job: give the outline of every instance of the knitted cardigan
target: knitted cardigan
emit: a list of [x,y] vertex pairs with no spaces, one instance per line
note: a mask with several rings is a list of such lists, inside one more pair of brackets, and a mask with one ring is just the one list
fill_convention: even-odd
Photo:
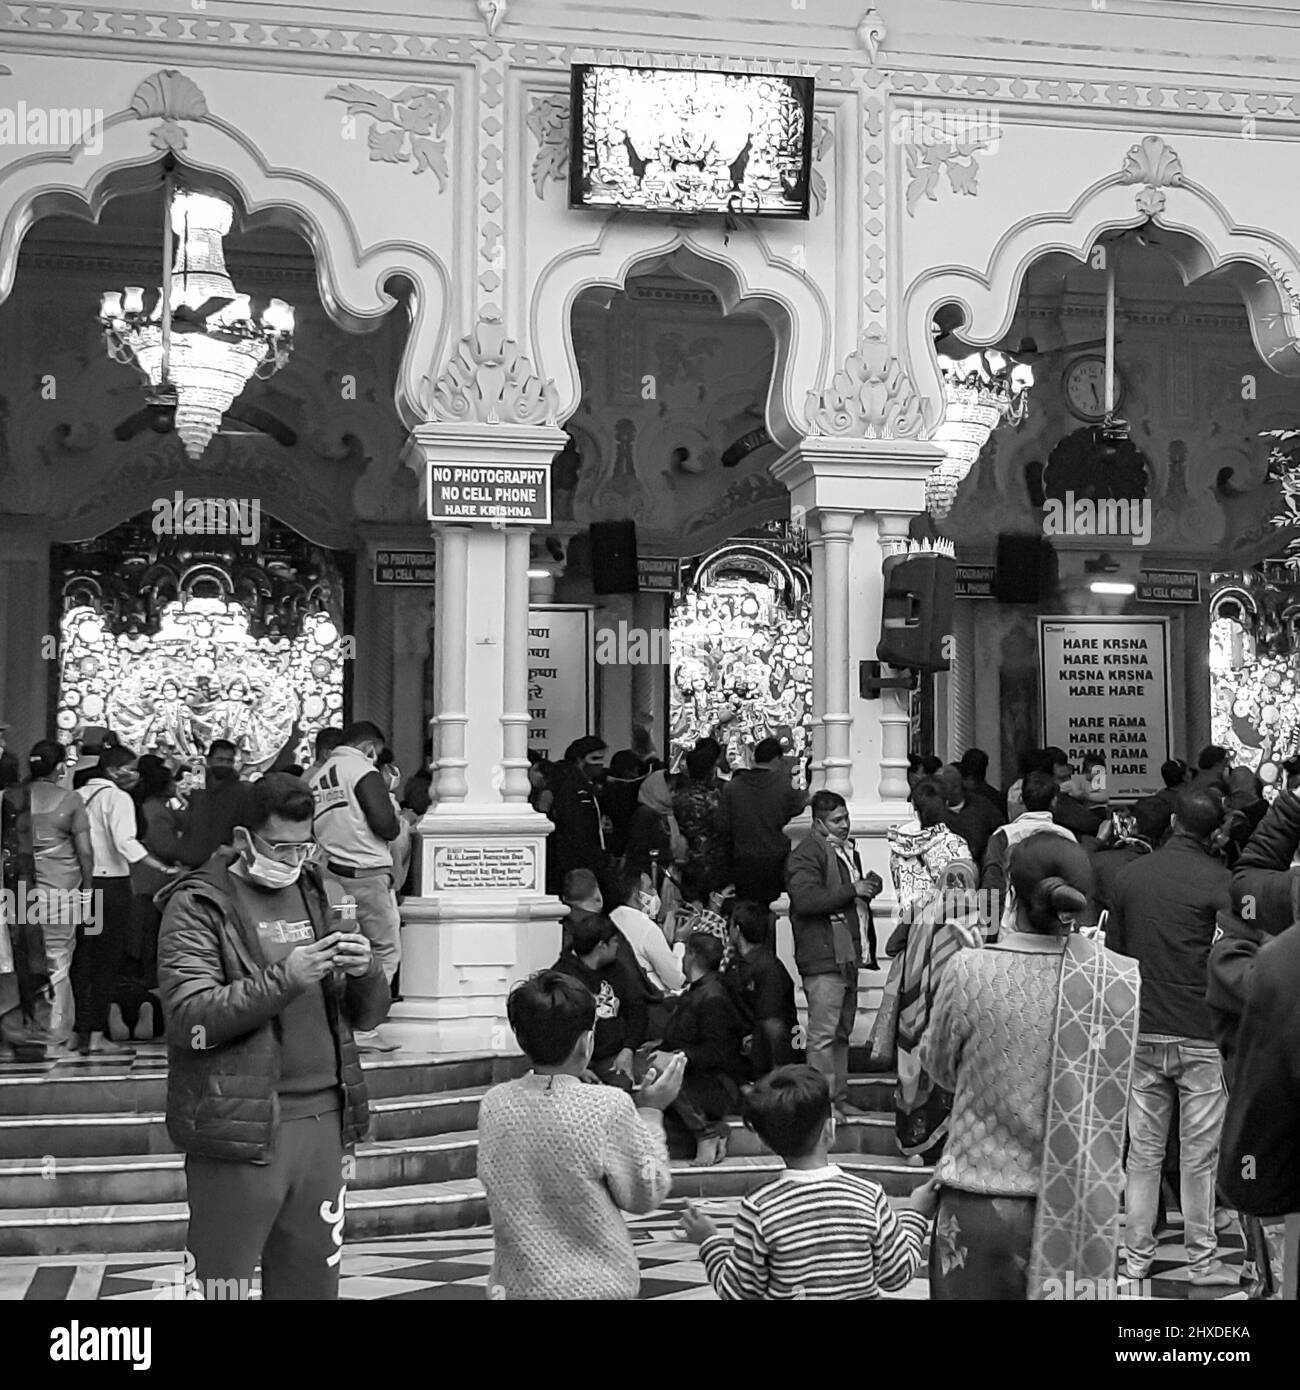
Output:
[[637,1109],[628,1095],[614,1087],[586,1084],[571,1075],[529,1075],[494,1087],[484,1096],[479,1113],[478,1175],[486,1190],[495,1240],[495,1259],[489,1283],[489,1296],[496,1299],[595,1300],[635,1299],[639,1288],[639,1266],[622,1212],[642,1214],[658,1208],[671,1189],[672,1181],[660,1111]]

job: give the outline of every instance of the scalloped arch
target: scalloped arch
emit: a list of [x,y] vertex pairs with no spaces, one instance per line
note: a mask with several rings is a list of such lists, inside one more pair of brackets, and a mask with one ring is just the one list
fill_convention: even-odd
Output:
[[772,329],[777,347],[766,406],[766,424],[773,437],[782,447],[790,447],[808,432],[802,405],[808,388],[820,386],[829,373],[833,317],[821,287],[772,253],[761,233],[747,229],[732,234],[724,247],[722,234],[641,224],[615,217],[607,220],[595,244],[566,248],[545,265],[533,288],[529,309],[532,355],[540,375],[553,377],[559,394],[561,420],[572,414],[580,403],[582,388],[572,336],[572,308],[582,291],[603,286],[621,291],[638,265],[670,255],[679,274],[714,289],[728,315],[744,302],[756,309]]
[[[394,389],[395,404],[407,429],[427,419],[428,386],[448,345],[451,277],[439,257],[413,240],[391,240],[363,248],[346,201],[310,174],[268,165],[252,138],[232,123],[210,114],[186,122],[187,145],[177,167],[211,176],[229,187],[249,215],[263,213],[302,235],[314,252],[321,303],[333,320],[352,332],[372,331],[401,301],[384,288],[393,279],[405,279],[414,287],[408,305],[410,328]],[[108,200],[145,184],[164,152],[150,145],[146,125],[128,108],[102,121],[103,143],[96,155],[83,148],[41,151],[0,168],[0,204],[7,209],[0,227],[0,304],[12,291],[21,241],[36,220],[57,213],[97,222]]]
[[[1300,260],[1295,249],[1277,233],[1234,223],[1221,201],[1205,187],[1184,177],[1158,190],[1166,196],[1152,217],[1134,207],[1133,181],[1120,171],[1088,186],[1068,210],[1023,218],[1001,234],[984,269],[953,264],[929,268],[913,279],[903,299],[907,352],[914,382],[932,403],[945,399],[930,324],[937,309],[955,304],[964,314],[959,336],[973,346],[989,346],[1001,341],[1010,327],[1027,270],[1039,257],[1060,251],[1084,262],[1100,234],[1113,230],[1135,228],[1148,223],[1177,236],[1165,244],[1186,284],[1221,268],[1241,294],[1247,310],[1253,339],[1263,361],[1281,375],[1300,377]],[[936,411],[930,412],[935,428],[940,421]]]

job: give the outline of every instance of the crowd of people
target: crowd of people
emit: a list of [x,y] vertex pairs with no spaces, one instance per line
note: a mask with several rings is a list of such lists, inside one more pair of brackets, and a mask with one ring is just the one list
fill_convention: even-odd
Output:
[[[880,947],[872,909],[885,884],[860,863],[843,797],[796,791],[781,743],[759,742],[749,769],[722,776],[723,749],[702,738],[678,775],[640,756],[586,737],[554,768],[533,765],[533,804],[552,818],[550,881],[568,908],[557,961],[513,990],[507,1016],[533,1070],[488,1092],[479,1115],[479,1163],[496,1235],[493,1297],[633,1297],[637,1265],[621,1212],[653,1209],[671,1189],[670,1153],[707,1167],[725,1158],[736,1114],[786,1163],[783,1175],[745,1199],[729,1238],[696,1208],[683,1222],[722,1298],[874,1297],[913,1278],[928,1230],[932,1297],[1026,1299],[1084,1280],[1149,1277],[1165,1205],[1181,1208],[1190,1284],[1294,1297],[1299,1216],[1300,774],[1272,796],[1220,746],[1163,767],[1164,790],[1133,805],[1110,805],[1100,759],[1075,769],[1061,748],[1036,750],[1005,794],[987,783],[988,758],[977,748],[947,767],[917,756],[908,770],[910,816],[887,835],[897,925]],[[207,747],[205,786],[183,800],[170,764],[107,739],[75,770],[57,741],[1,758],[4,886],[91,902],[85,917],[10,921],[0,936],[0,1024],[8,1053],[31,1058],[61,1045],[88,1056],[165,1029],[169,1050],[167,1126],[185,1157],[197,1278],[249,1287],[260,1259],[264,1298],[336,1296],[347,1154],[367,1128],[361,1052],[395,1049],[379,1030],[401,986],[399,912],[413,826],[432,796],[426,770],[405,785],[374,723],[321,732],[314,762],[243,782],[229,741]],[[855,1119],[847,1067],[864,969],[883,989],[870,1040],[875,1066],[896,1069],[896,1141],[907,1163],[934,1168],[905,1210],[895,1211],[876,1184],[831,1162],[836,1126]],[[774,903],[785,894],[807,1017],[799,1023],[794,980],[776,951]],[[1240,1268],[1218,1258],[1218,1232],[1240,1220],[1248,1255]],[[812,828],[795,844],[785,827],[807,807]]]
[[[561,959],[513,992],[509,1019],[534,1071],[489,1093],[480,1121],[481,1168],[497,1236],[495,1297],[633,1297],[637,1266],[616,1211],[649,1211],[669,1193],[673,1151],[708,1165],[727,1152],[728,1116],[736,1115],[785,1161],[785,1175],[745,1199],[729,1240],[693,1207],[683,1222],[722,1298],[872,1297],[914,1276],[926,1231],[931,1230],[930,1289],[936,1299],[1036,1299],[1150,1277],[1166,1203],[1181,1208],[1190,1284],[1294,1298],[1300,1206],[1296,988],[1300,975],[1300,775],[1269,800],[1259,779],[1217,746],[1162,767],[1163,791],[1130,805],[1110,805],[1100,756],[1074,767],[1061,748],[1036,749],[1005,793],[988,784],[988,756],[973,748],[955,765],[914,756],[908,771],[912,816],[887,836],[898,923],[884,947],[888,972],[872,1035],[873,1062],[897,1068],[896,1139],[908,1163],[935,1166],[908,1209],[893,1212],[878,1186],[830,1162],[835,1125],[853,1116],[846,1072],[862,967],[878,967],[871,903],[884,885],[860,868],[843,799],[824,790],[811,796],[812,831],[791,850],[783,828],[801,807],[777,744],[756,748],[753,772],[718,778],[719,748],[702,739],[678,779],[617,753],[617,789],[602,783],[605,745],[581,739],[534,792],[555,820],[559,888],[570,909]],[[784,887],[807,1007],[806,1028],[795,1023],[793,982],[773,950],[771,903]],[[1240,1221],[1248,1258],[1238,1267],[1218,1258],[1218,1232]],[[588,1241],[601,1229],[604,1259],[593,1268]],[[559,1142],[533,1145],[525,1119]],[[560,1196],[559,1173],[583,1175]]]
[[[234,743],[216,738],[206,748],[204,785],[184,797],[178,787],[182,765],[153,754],[138,756],[109,730],[79,750],[54,740],[40,740],[28,752],[25,771],[10,749],[0,765],[0,835],[6,903],[20,904],[0,941],[0,1055],[33,1062],[69,1051],[85,1056],[128,1053],[133,1043],[161,1038],[164,1030],[158,959],[162,891],[173,880],[199,870],[221,850],[238,849],[247,838],[250,800],[257,783],[241,778]],[[359,723],[349,729],[325,728],[315,738],[315,761],[308,770],[287,761],[270,771],[303,778],[318,802],[313,834],[325,874],[371,941],[391,985],[401,957],[397,897],[407,877],[413,826],[428,806],[428,777],[416,774],[399,798],[401,775],[375,726]],[[377,1032],[359,1039],[362,1050],[393,1050]]]

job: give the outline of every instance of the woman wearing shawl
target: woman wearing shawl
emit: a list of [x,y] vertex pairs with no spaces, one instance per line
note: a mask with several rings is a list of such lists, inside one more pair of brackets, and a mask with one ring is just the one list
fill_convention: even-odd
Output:
[[937,1299],[1033,1300],[1103,1297],[1114,1284],[1124,1178],[1121,1153],[1138,1023],[1138,965],[1071,931],[1074,918],[1084,911],[1093,882],[1088,856],[1076,843],[1041,832],[1023,840],[1013,851],[1010,870],[1016,897],[1016,924],[995,945],[955,956],[940,986],[920,1059],[937,1084],[955,1090],[947,1147],[935,1170],[942,1189],[930,1259],[931,1297]]
[[921,782],[911,795],[918,819],[889,830],[890,870],[899,903],[899,923],[885,950],[894,961],[890,974],[898,994],[896,1050],[899,1081],[895,1096],[897,1142],[903,1156],[916,1165],[934,1161],[947,1135],[951,1091],[935,1085],[921,1064],[920,1053],[935,995],[948,962],[961,948],[980,945],[979,927],[968,922],[956,893],[974,890],[978,878],[966,841],[943,823],[947,808],[943,793],[933,783]]

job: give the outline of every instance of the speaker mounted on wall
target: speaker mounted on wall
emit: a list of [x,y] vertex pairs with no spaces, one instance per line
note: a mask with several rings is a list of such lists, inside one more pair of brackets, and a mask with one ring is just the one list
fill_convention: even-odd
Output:
[[1000,602],[1012,604],[1043,605],[1057,586],[1057,557],[1051,542],[1043,535],[1003,534],[998,537],[993,596]]
[[598,595],[638,593],[639,585],[636,527],[632,520],[591,523],[590,540],[594,592]]

